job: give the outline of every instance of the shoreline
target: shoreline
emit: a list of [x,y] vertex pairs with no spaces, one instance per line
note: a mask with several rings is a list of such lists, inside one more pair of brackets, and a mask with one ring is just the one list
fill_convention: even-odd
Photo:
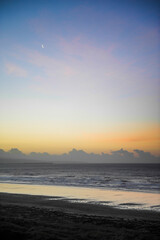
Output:
[[55,239],[59,240],[91,239],[135,239],[139,240],[144,239],[159,239],[160,213],[154,211],[140,210],[133,210],[119,209],[108,206],[96,205],[85,203],[72,203],[62,199],[50,200],[45,196],[39,196],[16,194],[0,193],[0,233],[3,239],[21,239],[32,240],[36,239],[43,240]]
[[70,201],[66,198],[62,198],[57,196],[51,198],[50,196],[36,195],[25,194],[3,193],[0,192],[0,204],[3,205],[15,205],[29,207],[35,207],[39,208],[50,209],[66,212],[66,213],[81,214],[97,216],[111,217],[112,216],[129,219],[139,218],[148,220],[149,219],[156,220],[160,220],[160,212],[152,210],[134,209],[123,209],[108,205],[103,205],[91,203],[75,202]]
[[49,184],[37,183],[36,181],[36,183],[17,181],[0,181],[0,185],[3,184],[19,185],[23,185],[38,186],[47,186],[52,187],[50,186],[58,187],[77,188],[82,189],[80,188],[85,189],[90,189],[110,191],[114,191],[127,192],[136,193],[153,194],[159,194],[160,196],[160,191],[154,191],[156,190],[149,191],[151,190],[132,189],[122,189],[122,187],[119,191],[119,188],[109,188],[94,186],[78,185],[80,186],[74,185],[57,184]]
[[24,184],[4,183],[0,183],[0,193],[23,194],[36,196],[44,196],[49,198],[55,201],[55,196],[62,199],[65,199],[73,203],[79,202],[87,204],[90,203],[94,204],[95,206],[99,205],[103,205],[120,209],[127,209],[144,210],[155,211],[160,212],[160,194],[156,193],[152,193],[138,192],[130,191],[112,190],[108,189],[88,188],[69,186],[46,185]]

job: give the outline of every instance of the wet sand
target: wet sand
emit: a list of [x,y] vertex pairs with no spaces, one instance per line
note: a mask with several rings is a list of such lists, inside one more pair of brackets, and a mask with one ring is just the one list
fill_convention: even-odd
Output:
[[109,206],[123,208],[127,208],[143,210],[149,210],[154,208],[156,210],[160,210],[160,194],[154,193],[137,192],[129,191],[111,190],[94,188],[90,188],[70,186],[64,186],[42,185],[20,184],[6,183],[0,183],[0,192],[3,193],[22,194],[50,196],[51,199],[56,196],[69,199],[73,202],[77,202],[77,198],[81,202],[88,203],[92,202],[99,203]]
[[72,239],[76,240],[81,239],[95,239],[99,240],[108,239],[141,239],[145,240],[154,239],[159,239],[160,235],[160,213],[155,211],[118,209],[106,206],[82,203],[72,203],[66,200],[55,198],[55,200],[49,200],[49,198],[45,196],[38,196],[15,194],[0,193],[0,233],[1,239],[26,239],[30,240],[34,239],[45,240],[53,239],[57,240],[68,239],[68,240]]

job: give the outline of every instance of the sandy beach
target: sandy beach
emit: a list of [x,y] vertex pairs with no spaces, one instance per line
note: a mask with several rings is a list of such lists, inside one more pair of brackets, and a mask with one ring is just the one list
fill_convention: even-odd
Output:
[[82,203],[72,203],[66,200],[59,199],[51,200],[46,196],[37,196],[17,194],[0,193],[0,234],[3,239],[44,239],[55,239],[59,240],[66,239],[122,239],[159,239],[160,235],[159,226],[160,228],[160,214],[159,212],[143,210],[134,210],[118,209],[107,206],[97,205]]

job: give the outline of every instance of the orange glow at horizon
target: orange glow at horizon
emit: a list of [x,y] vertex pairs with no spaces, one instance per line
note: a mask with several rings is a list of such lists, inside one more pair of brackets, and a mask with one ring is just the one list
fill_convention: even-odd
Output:
[[87,152],[102,153],[100,152],[108,153],[113,150],[117,150],[123,148],[129,151],[133,151],[135,149],[139,149],[145,151],[150,152],[155,155],[160,155],[160,127],[155,125],[142,127],[132,128],[132,130],[125,128],[125,132],[123,129],[114,131],[109,131],[105,133],[80,133],[68,135],[68,133],[60,134],[56,134],[46,132],[34,134],[24,132],[24,134],[16,132],[9,133],[5,132],[1,134],[0,147],[6,151],[10,150],[12,148],[17,148],[25,153],[36,152],[47,152],[51,154],[60,154],[71,151],[74,148],[83,150]]

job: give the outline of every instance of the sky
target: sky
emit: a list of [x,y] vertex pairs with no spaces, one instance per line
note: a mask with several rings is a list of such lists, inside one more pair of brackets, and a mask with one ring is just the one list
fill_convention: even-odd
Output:
[[12,148],[17,148],[26,153],[33,152],[47,152],[51,154],[59,154],[69,151],[74,148],[83,150],[88,153],[92,152],[97,153],[115,151],[122,148],[131,151],[138,149],[149,152],[157,156],[160,155],[160,43],[160,4],[156,0],[123,1],[83,0],[21,1],[4,0],[0,4],[0,53],[0,69],[1,73],[0,82],[0,147],[6,151]]

